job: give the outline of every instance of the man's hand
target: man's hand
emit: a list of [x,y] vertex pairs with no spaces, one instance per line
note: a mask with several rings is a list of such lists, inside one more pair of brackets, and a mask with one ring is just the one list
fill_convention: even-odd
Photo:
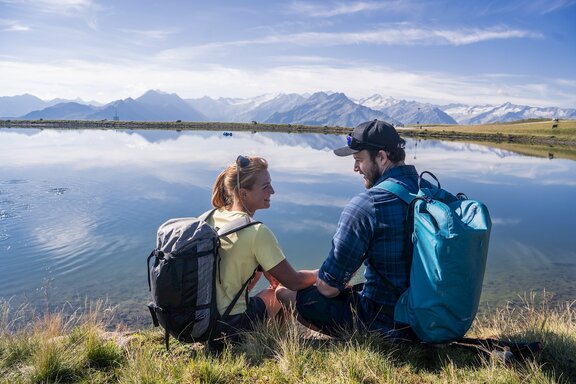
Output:
[[331,298],[338,296],[340,292],[340,290],[327,284],[326,282],[319,278],[317,278],[316,285],[318,290],[322,295],[326,297]]
[[280,285],[279,281],[267,271],[264,271],[264,275],[266,278],[270,283],[270,288],[275,289]]

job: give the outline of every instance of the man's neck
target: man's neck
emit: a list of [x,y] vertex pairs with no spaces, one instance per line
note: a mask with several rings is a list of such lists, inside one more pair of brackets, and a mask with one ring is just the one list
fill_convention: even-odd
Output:
[[381,173],[381,175],[382,175],[391,169],[396,167],[405,165],[405,163],[404,161],[400,161],[395,163],[391,162],[387,162],[384,167],[384,168]]

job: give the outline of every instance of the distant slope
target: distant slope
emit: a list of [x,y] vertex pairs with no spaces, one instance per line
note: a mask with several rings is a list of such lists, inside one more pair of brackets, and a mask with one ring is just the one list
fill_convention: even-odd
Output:
[[396,99],[376,94],[366,98],[354,100],[342,93],[320,92],[312,94],[266,94],[250,98],[223,98],[213,99],[209,97],[184,100],[174,93],[170,94],[155,90],[151,90],[136,99],[130,98],[114,101],[103,106],[84,102],[78,99],[73,101],[57,99],[50,101],[44,101],[32,95],[0,97],[0,118],[12,119],[97,120],[113,119],[117,114],[120,120],[137,121],[241,122],[246,124],[252,121],[277,124],[333,125],[352,127],[362,122],[376,118],[385,120],[393,124],[481,124],[522,120],[536,118],[554,119],[576,119],[576,109],[570,108],[524,106],[507,103],[497,106],[490,105],[470,106],[462,104],[452,104],[441,106],[413,101]]
[[25,119],[79,120],[99,120],[112,119],[116,116],[123,120],[134,121],[173,121],[177,120],[199,122],[207,121],[206,117],[196,110],[185,101],[175,94],[169,94],[156,91],[149,91],[137,99],[128,98],[123,100],[118,100],[103,106],[99,107],[72,102],[61,103],[29,113],[20,118]]
[[35,96],[28,94],[24,94],[24,95],[0,97],[0,117],[7,118],[11,118],[24,115],[36,110],[42,109],[48,106],[48,103]]
[[469,106],[461,104],[452,104],[440,107],[443,111],[452,116],[461,124],[484,124],[502,122],[508,122],[536,118],[542,118],[551,119],[555,118],[566,119],[576,119],[576,109],[570,109],[554,107],[534,107],[517,105],[510,103],[505,103],[498,106],[487,105],[479,106]]
[[224,98],[212,99],[208,97],[204,97],[199,99],[187,99],[186,101],[193,107],[199,111],[211,121],[230,122],[240,122],[263,121],[267,120],[271,115],[277,112],[284,112],[302,103],[307,99],[304,96],[296,94],[268,94],[252,98]]
[[358,100],[359,104],[366,106],[372,109],[380,111],[405,124],[457,124],[457,121],[439,108],[430,104],[419,103],[414,101],[398,100],[388,97],[385,98],[380,95],[374,95],[370,97]]
[[40,119],[51,120],[85,120],[87,116],[95,111],[96,107],[86,105],[73,102],[68,102],[64,103],[60,103],[53,106],[29,113],[23,116],[22,119],[29,120],[36,120]]
[[324,125],[332,125],[348,127],[353,127],[365,121],[375,119],[381,119],[393,123],[398,123],[398,121],[383,113],[357,104],[341,93],[328,94],[324,92],[318,92],[309,97],[304,103],[300,104],[288,111],[275,113],[264,122],[279,124],[299,124],[315,126]]
[[135,99],[130,98],[113,102],[104,106],[96,112],[87,116],[87,119],[111,119],[117,114],[120,120],[143,121],[173,121],[178,120],[200,122],[207,121],[207,118],[191,106],[185,101],[175,94],[169,94],[151,90],[147,92],[139,98]]

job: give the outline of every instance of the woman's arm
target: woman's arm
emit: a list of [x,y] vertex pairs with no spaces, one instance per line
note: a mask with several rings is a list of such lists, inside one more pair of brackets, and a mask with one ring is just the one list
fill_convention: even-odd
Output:
[[285,259],[268,271],[276,279],[284,286],[289,289],[295,291],[306,288],[313,285],[316,282],[318,270],[303,270],[295,271],[288,261]]

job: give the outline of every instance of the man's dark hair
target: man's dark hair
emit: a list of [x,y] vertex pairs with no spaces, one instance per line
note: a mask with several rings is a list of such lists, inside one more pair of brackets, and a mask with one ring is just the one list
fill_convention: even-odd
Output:
[[[391,150],[385,150],[389,159],[394,163],[396,163],[405,160],[405,156],[406,156],[404,148],[405,146],[405,140],[401,138],[397,147]],[[372,161],[375,161],[377,155],[379,150],[372,149],[368,149],[369,155]]]

